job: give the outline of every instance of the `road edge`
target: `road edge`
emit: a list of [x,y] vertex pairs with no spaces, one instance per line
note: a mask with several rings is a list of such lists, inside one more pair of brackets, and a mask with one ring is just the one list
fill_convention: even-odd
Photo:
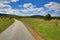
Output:
[[36,30],[35,32],[31,27],[30,28],[28,24],[27,26],[27,24],[23,22],[23,23],[25,26],[31,33],[35,38],[37,40],[46,40],[39,35],[38,34],[37,32],[36,34]]

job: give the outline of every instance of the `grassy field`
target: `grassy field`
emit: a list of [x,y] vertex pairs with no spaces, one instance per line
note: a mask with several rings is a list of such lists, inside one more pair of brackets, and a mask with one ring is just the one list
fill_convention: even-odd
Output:
[[[37,33],[45,39],[48,40],[60,40],[60,20],[57,20],[57,23],[55,19],[53,19],[49,21],[44,20],[39,18],[20,18],[22,19],[18,19],[23,22],[24,22],[28,25],[30,25],[30,27],[34,29]],[[56,22],[58,25],[56,27]]]
[[1,18],[0,16],[0,32],[4,31],[4,30],[14,22],[14,20],[7,17],[3,17]]

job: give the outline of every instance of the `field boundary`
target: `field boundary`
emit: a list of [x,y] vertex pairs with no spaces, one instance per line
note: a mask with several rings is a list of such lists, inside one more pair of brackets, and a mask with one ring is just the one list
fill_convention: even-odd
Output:
[[37,40],[45,40],[45,39],[41,37],[38,33],[35,33],[37,32],[30,27],[29,28],[29,24],[28,26],[27,24],[23,22],[26,27],[32,34],[36,39]]
[[[14,19],[12,19],[12,23],[8,25],[5,26],[4,30],[0,30],[0,34],[4,31],[10,26],[14,23]],[[4,26],[3,25],[3,27],[4,27]]]

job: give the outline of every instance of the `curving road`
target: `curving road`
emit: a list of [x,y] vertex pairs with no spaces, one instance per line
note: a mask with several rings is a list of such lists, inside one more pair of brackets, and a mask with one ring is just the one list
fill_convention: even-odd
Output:
[[15,19],[15,22],[8,28],[3,32],[0,34],[0,40],[35,40],[35,39],[32,35],[27,29],[22,22]]

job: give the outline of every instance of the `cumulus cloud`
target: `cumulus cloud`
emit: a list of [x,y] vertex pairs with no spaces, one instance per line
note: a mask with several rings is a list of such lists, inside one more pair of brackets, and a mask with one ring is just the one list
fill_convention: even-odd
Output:
[[19,15],[20,11],[19,13],[19,10],[14,9],[13,10],[11,6],[3,3],[0,3],[0,14],[8,14]]
[[20,15],[20,14],[19,10],[9,8],[7,9],[1,9],[0,12],[2,14],[9,14],[16,15]]
[[[45,3],[44,7],[37,8],[36,5],[31,4],[33,3],[27,3],[23,5],[21,5],[19,6],[24,8],[20,10],[22,13],[28,15],[26,14],[32,15],[30,14],[39,15],[45,15],[49,13],[53,16],[57,16],[58,14],[59,11],[60,13],[60,3],[54,2],[50,2],[46,4]],[[53,11],[53,12],[52,13],[52,11]]]
[[13,7],[5,3],[15,2],[20,0],[0,0],[0,14],[10,14],[15,15],[19,15],[20,11],[19,13],[19,10],[13,9],[11,8]]
[[5,9],[12,8],[10,5],[0,4],[0,9]]
[[30,14],[39,15],[37,14],[42,15],[44,14],[44,15],[48,13],[46,12],[45,12],[44,8],[31,8],[29,9],[23,9],[19,10],[24,14],[27,14],[32,15]]
[[31,3],[27,3],[22,6],[25,8],[34,8],[36,6]]
[[19,10],[15,9],[13,9],[13,14],[17,15],[21,15],[21,12]]
[[20,0],[18,0],[11,0],[11,2],[16,2]]
[[[49,3],[44,5],[44,6],[47,10],[46,11],[50,11],[50,13],[52,16],[60,16],[59,12],[60,14],[60,3],[54,2],[49,2]],[[49,12],[48,12],[48,13],[49,13]]]
[[20,1],[18,0],[0,0],[0,3],[4,3],[15,2]]
[[39,8],[36,7],[36,5],[34,5],[31,3],[27,3],[23,5],[18,5],[21,7],[23,7],[23,9],[19,10],[23,13],[21,14],[24,14],[29,15],[27,14],[32,15],[40,15],[47,14],[44,9],[43,7]]
[[16,2],[20,0],[0,0],[0,13],[5,14],[11,14],[18,15],[19,13],[18,14],[19,11],[15,9],[12,9],[12,6],[11,6],[5,3]]
[[55,2],[50,2],[50,3],[43,5],[50,10],[54,10],[56,12],[60,12],[60,4]]
[[[37,8],[36,5],[31,4],[33,3],[28,3],[21,5],[18,6],[23,8],[19,10],[17,9],[11,9],[13,8],[9,5],[2,3],[0,3],[0,13],[10,14],[19,15],[25,16],[36,15],[45,15],[49,13],[48,11],[50,11],[54,10],[54,13],[50,12],[52,16],[58,16],[58,12],[60,12],[60,4],[55,2],[51,2],[49,3],[44,5],[44,7]],[[7,2],[16,2],[16,0],[7,0],[9,1],[6,0],[4,1]],[[3,1],[5,0],[3,0],[1,0]],[[47,9],[47,10],[46,11],[46,9]]]
[[0,3],[0,13],[5,13],[8,9],[12,9],[13,8],[9,5],[3,4],[5,3]]

